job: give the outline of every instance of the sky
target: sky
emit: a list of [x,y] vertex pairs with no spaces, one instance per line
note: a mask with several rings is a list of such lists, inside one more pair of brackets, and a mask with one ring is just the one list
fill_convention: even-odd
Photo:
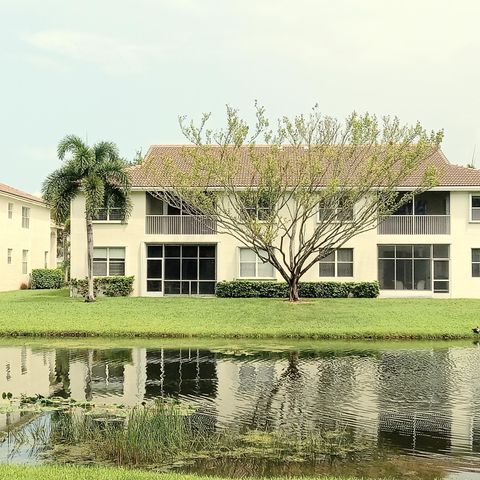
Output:
[[254,100],[265,106],[271,118],[308,112],[316,102],[324,114],[344,119],[352,110],[380,115],[398,115],[403,122],[420,122],[429,130],[445,129],[443,150],[452,163],[466,164],[474,160],[480,168],[480,27],[480,1],[474,0],[85,0],[0,0],[0,182],[37,194],[46,175],[60,165],[55,148],[65,134],[77,134],[91,143],[101,140],[115,141],[124,157],[132,160],[139,148],[145,153],[149,145],[186,143],[177,123],[179,114],[199,119],[203,112],[212,112],[212,126],[221,126],[225,119],[225,104],[236,106],[247,119],[252,116]]

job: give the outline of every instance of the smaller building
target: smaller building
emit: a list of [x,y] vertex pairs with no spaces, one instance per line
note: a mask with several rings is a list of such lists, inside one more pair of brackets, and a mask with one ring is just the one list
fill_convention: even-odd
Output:
[[18,289],[25,285],[29,285],[31,272],[34,268],[56,268],[56,227],[52,225],[51,220],[50,209],[41,198],[0,183],[0,291],[5,291]]

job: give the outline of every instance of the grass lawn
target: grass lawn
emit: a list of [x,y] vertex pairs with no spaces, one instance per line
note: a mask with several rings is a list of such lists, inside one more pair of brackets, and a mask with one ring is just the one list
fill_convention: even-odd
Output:
[[[31,480],[202,480],[206,479],[215,480],[223,480],[218,477],[206,477],[168,473],[156,473],[116,468],[85,467],[67,466],[48,466],[32,467],[18,466],[0,465],[0,479]],[[315,477],[316,480],[335,480],[335,477]],[[301,477],[302,480],[309,480],[309,477]],[[346,477],[342,480],[348,480]]]
[[291,338],[472,338],[471,328],[480,323],[480,300],[464,299],[319,299],[306,303],[292,304],[280,299],[169,298],[102,298],[91,304],[87,304],[80,299],[69,299],[67,290],[33,291],[0,292],[0,335],[87,336],[199,337]]

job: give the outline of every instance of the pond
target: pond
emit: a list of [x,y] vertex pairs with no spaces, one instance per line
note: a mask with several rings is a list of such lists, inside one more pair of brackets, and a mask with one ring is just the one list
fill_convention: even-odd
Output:
[[[392,476],[410,478],[478,478],[480,468],[480,346],[470,342],[327,342],[294,343],[240,342],[231,345],[206,341],[190,345],[167,340],[122,342],[93,340],[23,343],[17,340],[4,340],[0,345],[0,391],[5,398],[0,401],[0,430],[4,432],[0,446],[0,461],[32,463],[56,461],[98,462],[96,451],[86,451],[84,444],[68,447],[51,424],[67,413],[45,408],[21,409],[15,401],[23,396],[54,399],[79,408],[77,402],[129,411],[129,407],[144,408],[159,399],[176,399],[196,422],[202,424],[202,445],[208,444],[207,435],[216,435],[216,447],[184,459],[176,457],[148,467],[174,468],[181,471],[238,476],[246,475],[311,474],[353,475],[371,477]],[[41,448],[17,439],[29,437],[41,438]],[[118,456],[104,461],[118,463]],[[221,442],[228,440],[228,448],[222,448]]]

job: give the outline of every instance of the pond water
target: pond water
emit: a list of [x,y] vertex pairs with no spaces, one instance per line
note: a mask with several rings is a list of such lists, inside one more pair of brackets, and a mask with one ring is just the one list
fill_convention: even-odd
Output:
[[[174,397],[191,406],[215,431],[262,432],[287,432],[293,439],[316,433],[335,432],[359,448],[345,455],[322,456],[320,460],[299,461],[283,458],[265,460],[247,456],[237,459],[203,458],[179,467],[185,471],[214,474],[239,475],[312,474],[359,475],[373,478],[388,475],[409,478],[480,478],[480,346],[474,343],[322,342],[311,344],[222,346],[208,343],[190,347],[160,340],[110,347],[85,341],[54,345],[28,344],[11,341],[0,347],[0,392],[11,393],[14,398],[39,394],[46,397],[61,397],[101,404],[134,405],[164,397]],[[22,431],[48,427],[51,413],[8,411],[9,400],[4,398],[0,415],[0,431]],[[0,446],[0,461],[32,463],[45,461],[45,457],[25,446],[17,447],[7,438]]]

